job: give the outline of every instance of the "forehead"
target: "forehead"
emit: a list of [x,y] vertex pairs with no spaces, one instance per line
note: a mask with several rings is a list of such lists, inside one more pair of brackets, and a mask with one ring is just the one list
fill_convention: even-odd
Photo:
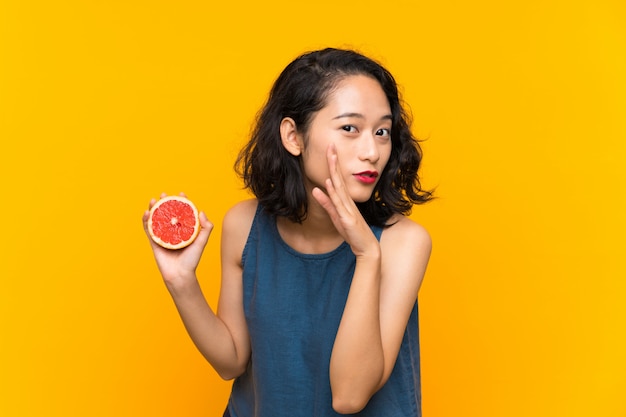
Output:
[[339,80],[328,96],[323,110],[329,111],[369,113],[375,114],[379,113],[390,114],[390,106],[387,97],[378,81],[371,77],[364,75],[350,75]]

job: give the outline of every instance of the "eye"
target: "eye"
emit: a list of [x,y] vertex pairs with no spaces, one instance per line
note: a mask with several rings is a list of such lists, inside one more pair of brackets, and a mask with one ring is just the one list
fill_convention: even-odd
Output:
[[356,133],[357,130],[355,126],[351,125],[346,125],[341,127],[344,131],[351,133]]
[[381,128],[376,131],[376,135],[379,136],[390,137],[390,129],[385,128]]

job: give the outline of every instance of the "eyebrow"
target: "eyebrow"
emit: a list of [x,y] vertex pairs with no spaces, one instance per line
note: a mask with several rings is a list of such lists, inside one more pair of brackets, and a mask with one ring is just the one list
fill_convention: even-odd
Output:
[[[358,118],[363,119],[365,118],[363,114],[359,113],[356,113],[351,112],[347,113],[344,113],[337,116],[332,119],[334,120],[342,118]],[[392,120],[392,116],[391,114],[387,114],[380,118],[380,120]]]

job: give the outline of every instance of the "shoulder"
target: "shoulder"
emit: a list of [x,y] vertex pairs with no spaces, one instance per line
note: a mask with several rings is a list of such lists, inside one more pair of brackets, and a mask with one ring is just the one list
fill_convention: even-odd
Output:
[[249,199],[237,203],[227,211],[224,217],[224,227],[235,228],[248,226],[248,230],[254,218],[258,204],[257,199]]
[[248,237],[255,215],[258,204],[257,199],[250,199],[239,202],[229,209],[224,216],[222,228],[222,250],[225,255],[234,257],[240,260],[242,252]]
[[383,276],[387,279],[404,281],[403,285],[410,284],[410,291],[420,287],[431,253],[432,247],[431,236],[425,228],[406,216],[399,215],[392,218],[392,224],[383,230],[380,241],[382,257],[382,266]]
[[390,225],[384,229],[381,238],[381,247],[388,246],[403,246],[407,245],[414,246],[418,246],[430,250],[432,246],[432,240],[428,231],[422,226],[408,217],[401,215],[396,215],[390,220]]

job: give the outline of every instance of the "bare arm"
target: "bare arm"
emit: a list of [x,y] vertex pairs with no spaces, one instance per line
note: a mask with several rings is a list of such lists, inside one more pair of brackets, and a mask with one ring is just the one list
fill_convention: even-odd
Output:
[[403,216],[396,216],[394,225],[385,230],[379,244],[346,191],[338,170],[334,150],[330,147],[328,156],[331,178],[325,183],[328,196],[317,188],[313,190],[313,195],[329,214],[336,228],[350,245],[356,257],[356,266],[351,286],[331,355],[330,370],[330,380],[333,398],[333,407],[337,412],[347,414],[358,412],[365,406],[373,394],[385,384],[393,370],[407,323],[425,272],[431,249],[431,242],[428,233],[420,226]]
[[405,330],[425,272],[431,249],[430,237],[425,230],[407,218],[403,218],[384,232],[380,245],[382,254],[379,261],[375,256],[358,259],[348,298],[333,350],[330,367],[334,406],[338,412],[353,413],[362,409],[374,393],[386,383],[394,367]]
[[222,319],[232,338],[233,348],[236,356],[235,365],[228,373],[221,374],[224,379],[232,379],[242,374],[245,370],[251,354],[249,334],[245,319],[243,303],[242,255],[254,216],[257,205],[256,200],[248,200],[238,204],[229,211],[224,218],[221,245],[222,276],[221,287],[218,309],[218,317]]
[[[242,330],[237,326],[230,323],[239,321],[231,315],[226,314],[224,318],[216,315],[206,301],[196,277],[196,269],[213,227],[213,226],[202,212],[200,218],[202,228],[196,240],[185,249],[173,251],[162,248],[149,239],[158,266],[167,288],[171,295],[186,329],[192,340],[200,352],[223,378],[229,379],[240,374],[248,359],[241,356],[247,352],[238,347],[242,340],[241,334],[247,332]],[[226,268],[231,274],[224,281],[230,282],[237,280],[236,268],[231,266]],[[237,297],[227,290],[226,297],[231,300]],[[145,229],[148,216],[147,211],[143,217]],[[232,284],[227,284],[228,288],[232,288]],[[220,300],[224,297],[221,292]],[[225,219],[225,233],[227,220]],[[156,201],[152,200],[151,205]]]
[[382,381],[385,367],[385,360],[379,307],[380,303],[381,264],[380,253],[358,258],[347,301],[333,347],[330,364],[330,378],[333,397],[333,407],[338,413],[351,414],[361,410],[380,386]]

